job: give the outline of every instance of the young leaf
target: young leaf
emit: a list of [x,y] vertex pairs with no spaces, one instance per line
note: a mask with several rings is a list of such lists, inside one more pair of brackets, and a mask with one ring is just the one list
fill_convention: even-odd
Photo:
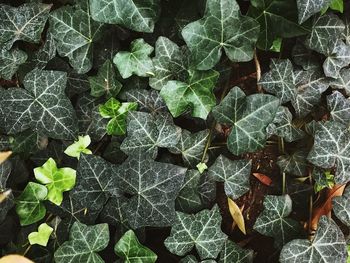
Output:
[[182,158],[185,164],[189,166],[193,167],[198,164],[201,160],[205,146],[207,142],[209,134],[209,131],[207,130],[200,131],[196,133],[191,134],[188,130],[182,129],[181,135],[180,139],[177,144],[169,149],[173,153],[178,154],[182,154]]
[[[10,134],[18,133],[29,128],[40,131],[44,134],[52,138],[59,139],[75,139],[77,131],[76,117],[74,110],[70,101],[66,96],[64,91],[66,86],[67,76],[65,72],[39,70],[35,69],[26,75],[24,82],[25,89],[19,88],[12,88],[0,91],[0,119],[2,126]],[[1,114],[4,114],[5,119],[1,120]]]
[[6,187],[7,182],[11,172],[11,163],[10,161],[6,161],[0,164],[0,224],[4,220],[9,210],[13,207],[14,203],[14,197],[11,190]]
[[60,56],[68,57],[70,63],[75,70],[79,73],[87,73],[92,67],[92,49],[93,43],[100,37],[101,28],[103,24],[92,20],[90,12],[88,8],[82,8],[77,5],[75,6],[64,6],[52,12],[50,19],[50,30],[56,42],[57,50]]
[[54,255],[55,262],[59,263],[74,262],[85,262],[102,263],[105,261],[96,253],[106,248],[109,242],[109,229],[108,224],[101,224],[89,226],[83,224],[76,221],[70,229],[70,236],[69,241],[64,242],[55,252]]
[[346,187],[344,192],[342,196],[337,196],[332,199],[332,204],[334,213],[338,219],[339,218],[346,226],[350,227],[350,187]]
[[117,177],[114,173],[115,167],[110,163],[109,163],[99,156],[82,154],[79,160],[77,168],[77,178],[76,185],[71,192],[72,198],[78,201],[85,207],[92,210],[100,210],[107,201],[110,195],[118,196],[118,192],[119,182],[117,182]]
[[228,138],[228,148],[234,155],[239,155],[245,152],[252,152],[263,148],[267,137],[266,128],[273,120],[277,111],[280,101],[275,97],[270,95],[260,94],[255,94],[245,97],[243,92],[238,87],[234,87],[218,106],[214,107],[213,112],[214,118],[219,122],[233,124],[232,130]]
[[248,61],[253,58],[254,48],[259,31],[259,24],[253,19],[249,17],[241,15],[239,7],[235,0],[208,0],[207,3],[205,13],[203,18],[187,25],[183,28],[181,33],[186,43],[193,55],[194,62],[198,70],[208,70],[214,67],[219,61],[224,50],[228,58],[234,62]]
[[117,67],[121,76],[125,79],[131,77],[132,75],[136,75],[140,77],[146,77],[154,75],[153,70],[153,65],[150,56],[154,49],[152,46],[147,43],[142,39],[135,39],[131,44],[131,51],[129,52],[125,51],[121,51],[116,54],[113,60],[113,62]]
[[63,192],[71,190],[74,187],[76,178],[76,172],[74,169],[66,167],[64,168],[57,168],[56,162],[51,158],[44,163],[42,167],[38,167],[34,169],[34,173],[35,177],[40,183],[45,184],[48,190],[47,199],[57,205],[61,205],[63,198]]
[[269,0],[265,1],[255,0],[251,0],[251,5],[248,11],[248,15],[254,18],[259,22],[260,26],[260,31],[258,40],[257,47],[264,50],[269,50],[273,45],[273,41],[278,38],[289,38],[302,35],[308,33],[308,29],[302,25],[298,25],[298,21],[297,6],[296,1],[291,1]]
[[319,12],[330,4],[331,0],[297,0],[298,14],[298,18],[299,24],[301,24],[307,20],[309,18],[315,14]]
[[5,49],[9,50],[12,46],[14,42],[18,40],[22,40],[28,42],[35,43],[39,42],[40,38],[50,11],[52,5],[45,4],[39,3],[27,3],[18,7],[14,7],[2,4],[0,6],[0,43]]
[[264,235],[269,236],[274,238],[274,246],[281,249],[284,244],[298,236],[300,231],[300,227],[298,222],[288,217],[292,211],[292,201],[289,195],[275,196],[271,195],[267,195],[264,200],[264,209],[257,219],[254,225],[254,229],[260,233]]
[[116,97],[119,92],[120,92],[122,85],[117,79],[115,68],[110,60],[106,60],[104,64],[99,68],[97,76],[95,76],[89,77],[89,81],[91,90],[91,95],[95,97],[100,97],[104,95],[108,98],[112,97]]
[[124,262],[137,263],[152,263],[156,262],[157,258],[157,256],[153,251],[148,248],[144,246],[138,241],[137,237],[133,231],[134,230],[129,230],[124,234],[116,244],[114,248],[115,253],[119,256],[124,259]]
[[220,257],[218,263],[227,263],[231,262],[248,263],[252,263],[253,261],[254,255],[254,251],[250,249],[244,249],[240,247],[233,242],[229,240],[225,240],[224,246],[221,252],[220,253]]
[[99,111],[102,117],[105,118],[111,118],[106,126],[107,134],[112,135],[124,135],[126,132],[126,123],[127,113],[130,111],[136,110],[138,105],[134,102],[129,102],[121,103],[117,100],[113,98],[111,98],[104,104],[99,106]]
[[48,192],[46,187],[37,183],[29,182],[21,194],[16,201],[16,211],[18,215],[22,226],[29,225],[36,222],[41,220],[46,215],[46,209],[42,201],[46,199]]
[[179,256],[183,256],[190,252],[195,247],[198,254],[201,259],[216,258],[221,250],[227,237],[228,236],[221,231],[221,217],[218,206],[216,205],[210,210],[203,210],[194,215],[190,214],[185,214],[181,212],[177,212],[177,218],[174,225],[172,227],[170,236],[164,241],[165,245],[170,252]]
[[334,91],[333,94],[327,96],[327,105],[331,115],[331,119],[347,126],[350,122],[350,100],[345,98],[339,91]]
[[160,114],[154,115],[147,113],[134,111],[130,111],[127,117],[127,136],[122,143],[120,149],[129,155],[130,155],[141,150],[145,152],[153,158],[157,157],[158,147],[168,148],[176,145],[180,139],[181,129],[173,124],[171,117],[167,114]]
[[289,155],[282,155],[278,157],[277,163],[282,172],[283,172],[298,176],[298,177],[302,177],[307,175],[307,162],[306,157],[307,159],[307,153],[301,150],[296,150],[293,154]]
[[16,48],[14,49],[9,51],[5,49],[0,49],[0,77],[5,79],[10,80],[15,73],[16,73],[18,69],[21,64],[25,63],[28,57],[26,53],[23,51]]
[[48,225],[49,224],[44,223],[40,225],[37,232],[31,232],[28,236],[28,238],[30,245],[38,244],[38,245],[46,247],[49,240],[50,236],[53,231],[53,228]]
[[214,88],[219,76],[219,73],[213,70],[207,71],[192,71],[188,72],[190,76],[187,82],[178,81],[172,80],[167,82],[167,83],[162,89],[160,93],[173,117],[177,117],[184,113],[186,110],[191,109],[191,116],[206,119],[209,113],[216,104],[216,99],[213,93]]
[[233,161],[229,159],[222,155],[220,155],[209,169],[207,174],[214,180],[220,182],[224,182],[225,193],[229,197],[234,200],[240,197],[244,194],[249,191],[250,188],[249,179],[251,171],[251,161],[241,160],[237,160]]
[[90,144],[91,143],[91,139],[89,135],[85,135],[87,136],[78,136],[78,141],[76,141],[65,149],[64,153],[68,155],[68,156],[75,157],[79,160],[81,153],[86,154],[92,154],[92,151],[87,148]]
[[172,41],[165,37],[159,37],[156,42],[155,51],[155,56],[152,60],[155,69],[154,73],[155,75],[149,79],[149,85],[153,88],[157,90],[161,90],[165,86],[168,81],[176,79],[179,80],[186,80],[188,77],[188,73],[187,69],[189,65],[189,60],[188,55],[185,48],[180,48]]
[[150,155],[140,152],[135,152],[119,167],[116,178],[120,183],[120,189],[127,194],[132,196],[128,200],[128,205],[125,212],[130,226],[134,229],[146,226],[170,226],[174,222],[175,216],[175,199],[179,192],[184,180],[186,169],[182,167],[171,164],[156,162],[152,160]]
[[304,262],[320,262],[324,263],[341,262],[345,262],[347,257],[347,253],[345,240],[343,234],[336,224],[332,219],[328,219],[326,216],[322,216],[319,222],[317,231],[315,236],[312,242],[306,239],[297,239],[290,242],[285,245],[282,250],[279,259],[281,263]]
[[336,167],[335,180],[336,184],[344,184],[350,180],[349,171],[350,173],[350,133],[345,125],[334,121],[330,121],[323,123],[319,123],[319,124],[315,133],[314,145],[310,152],[309,151],[308,159],[311,163],[317,166],[324,168],[331,168]]
[[135,31],[142,32],[151,33],[154,29],[154,25],[157,19],[160,9],[160,5],[159,0],[105,0],[107,1],[91,0],[90,3],[90,8],[92,15],[93,19],[100,22],[111,24],[117,24],[125,27]]
[[[330,171],[326,171],[323,169],[316,167],[315,167],[313,171],[312,176],[315,181],[314,185],[314,189],[315,193],[317,193],[326,188],[331,189],[333,189],[335,186],[334,176]],[[330,206],[329,211],[331,208]]]

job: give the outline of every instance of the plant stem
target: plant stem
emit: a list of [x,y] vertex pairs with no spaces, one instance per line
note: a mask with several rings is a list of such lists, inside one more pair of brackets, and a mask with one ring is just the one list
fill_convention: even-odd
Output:
[[254,59],[256,71],[257,88],[258,92],[261,93],[263,92],[263,90],[260,84],[258,84],[261,78],[261,69],[260,64],[258,58],[256,49],[255,48],[254,55]]
[[[311,229],[312,225],[312,221],[313,207],[313,195],[311,192],[309,199],[309,214],[308,229],[307,234],[308,232],[308,239],[311,241],[313,238],[313,230]],[[311,169],[309,169],[309,183],[313,190],[313,186],[311,173]]]
[[23,255],[24,256],[28,253],[31,247],[31,245],[29,245],[24,252]]

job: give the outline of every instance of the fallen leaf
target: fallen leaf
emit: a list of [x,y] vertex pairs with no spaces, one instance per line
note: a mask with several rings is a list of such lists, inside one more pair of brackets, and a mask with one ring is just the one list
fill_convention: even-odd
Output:
[[342,196],[345,186],[346,185],[335,185],[332,189],[327,189],[325,198],[322,198],[324,201],[316,203],[314,209],[313,207],[310,229],[312,230],[316,230],[319,219],[322,215],[326,215],[326,216],[330,214],[332,209],[332,198],[336,197],[337,196]]
[[18,255],[8,255],[6,256],[5,256],[1,258],[0,259],[0,263],[34,263],[34,262],[22,256]]
[[261,183],[265,185],[270,186],[272,182],[271,178],[261,173],[253,173],[253,176],[258,179]]
[[[236,223],[238,227],[241,231],[242,233],[246,234],[245,223],[242,213],[243,208],[242,206],[242,211],[232,199],[228,198],[228,204],[230,213],[233,219],[234,223]],[[234,225],[233,226],[234,228]]]
[[0,164],[1,164],[9,158],[9,157],[12,153],[12,151],[7,151],[3,152],[0,152]]
[[5,191],[1,193],[0,194],[0,203],[4,201],[10,194],[11,193],[11,189]]

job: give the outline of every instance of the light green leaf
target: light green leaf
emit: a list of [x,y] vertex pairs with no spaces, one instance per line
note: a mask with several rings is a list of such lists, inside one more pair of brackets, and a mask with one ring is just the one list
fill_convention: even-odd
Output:
[[24,80],[25,89],[19,88],[13,88],[0,92],[0,113],[2,110],[5,114],[5,120],[3,125],[7,132],[11,134],[20,132],[30,128],[41,131],[44,134],[52,138],[59,139],[75,139],[77,131],[76,117],[74,110],[70,101],[66,96],[64,91],[66,85],[67,77],[66,73],[57,71],[47,71],[35,69],[27,74]]
[[178,126],[175,126],[171,117],[167,114],[157,114],[155,115],[147,113],[134,111],[129,111],[127,118],[127,136],[122,143],[120,149],[130,156],[134,153],[141,150],[148,154],[153,158],[156,158],[158,151],[158,147],[167,148],[174,147],[178,142],[180,138],[181,130]]
[[347,253],[346,244],[343,233],[332,219],[328,219],[326,216],[322,216],[319,221],[318,228],[313,241],[310,241],[306,239],[297,239],[290,242],[285,245],[281,251],[279,259],[281,263],[310,262],[328,263],[339,262],[346,262],[347,257]]
[[313,147],[309,153],[308,158],[309,161],[316,166],[318,166],[326,169],[336,167],[335,180],[336,184],[344,184],[350,180],[350,133],[346,126],[340,123],[333,121],[329,121],[324,123],[319,122],[316,129],[314,143]]
[[169,81],[162,89],[160,93],[173,117],[177,117],[184,113],[186,110],[191,109],[191,116],[206,119],[209,113],[216,104],[216,99],[213,93],[214,88],[219,76],[219,73],[213,70],[208,71],[190,71],[190,77],[187,82],[175,81]]
[[117,24],[138,32],[144,32],[149,33],[153,32],[154,26],[155,23],[160,11],[160,0],[107,0],[103,1],[97,0],[90,0],[90,8],[92,15],[93,19],[100,22],[111,24]]
[[208,176],[214,180],[220,182],[224,182],[224,186],[225,194],[229,197],[234,200],[240,197],[244,194],[249,191],[250,187],[249,180],[251,172],[251,160],[231,160],[222,155],[220,155],[209,169],[208,172]]
[[343,192],[342,196],[337,196],[332,199],[332,205],[334,213],[338,219],[339,218],[346,226],[350,227],[350,187],[346,187],[344,193]]
[[38,245],[46,247],[49,240],[50,236],[54,229],[45,223],[44,223],[40,225],[38,229],[38,232],[31,232],[28,236],[28,238],[30,245],[38,244]]
[[329,4],[329,8],[335,11],[340,11],[338,12],[343,13],[344,9],[344,0],[331,0],[331,3]]
[[119,92],[121,89],[122,85],[117,79],[116,72],[114,67],[110,60],[106,60],[104,64],[99,68],[97,76],[89,77],[89,81],[91,90],[91,95],[95,97],[100,97],[104,95],[108,98],[112,97],[116,97]]
[[126,132],[126,123],[127,113],[130,111],[136,110],[138,105],[134,102],[131,102],[121,103],[117,100],[113,98],[111,98],[104,104],[99,106],[99,111],[102,117],[110,119],[106,126],[107,134],[112,135],[124,135]]
[[264,209],[257,219],[255,223],[253,228],[261,234],[275,238],[274,239],[274,246],[277,248],[282,248],[283,245],[289,241],[295,238],[299,235],[301,229],[298,222],[288,217],[292,211],[292,201],[289,195],[276,196],[272,195],[267,195],[264,200]]
[[29,182],[21,194],[16,201],[16,211],[18,215],[22,226],[29,225],[36,222],[41,220],[46,215],[46,209],[42,201],[46,199],[48,192],[46,187],[37,183]]
[[78,6],[65,6],[55,10],[51,13],[50,22],[50,30],[56,42],[57,50],[60,56],[68,57],[70,63],[75,70],[79,73],[86,73],[91,69],[93,60],[92,49],[93,43],[99,38],[102,26],[102,24],[92,20],[89,9],[83,9]]
[[200,173],[201,174],[206,170],[209,168],[207,167],[206,163],[201,162],[196,165],[197,169]]
[[[280,101],[275,97],[270,95],[260,94],[255,94],[245,97],[242,92],[238,87],[234,87],[222,101],[218,106],[214,107],[213,112],[214,118],[219,122],[233,124],[232,130],[228,138],[228,148],[233,154],[238,155],[247,152],[253,152],[264,147],[265,142],[267,138],[266,128],[273,120],[277,111]],[[236,102],[235,105],[231,103]]]
[[142,39],[136,39],[130,43],[131,48],[130,52],[125,51],[121,51],[116,54],[113,60],[113,62],[117,67],[121,76],[125,79],[131,77],[132,75],[136,75],[142,77],[154,76],[153,69],[152,59],[150,57],[154,49],[152,46],[147,43]]
[[185,164],[193,167],[198,164],[201,160],[205,146],[207,142],[209,134],[209,131],[207,130],[200,131],[196,133],[192,133],[182,128],[180,139],[177,144],[170,148],[170,152],[177,154],[181,154],[183,160]]
[[331,0],[297,0],[298,14],[298,18],[299,24],[301,24],[307,20],[309,18],[315,14],[319,12],[330,4]]
[[57,168],[56,162],[51,158],[44,163],[42,167],[38,167],[34,169],[34,173],[35,177],[40,183],[45,184],[48,190],[47,199],[56,204],[57,205],[61,205],[63,198],[63,192],[71,190],[74,187],[76,178],[76,172],[74,169],[66,167],[64,168]]
[[226,240],[223,248],[221,252],[220,253],[220,257],[218,263],[234,263],[232,262],[239,263],[252,263],[254,258],[254,251],[250,249],[244,249],[239,246],[230,240]]
[[231,61],[235,62],[250,61],[253,57],[254,49],[257,39],[259,31],[259,24],[253,19],[249,17],[241,15],[238,5],[235,0],[208,0],[207,3],[205,13],[203,18],[187,25],[182,30],[182,35],[187,45],[192,53],[194,62],[198,70],[207,70],[212,68],[219,62],[223,49],[227,56]]
[[78,141],[74,141],[74,143],[70,145],[65,149],[64,153],[68,155],[69,156],[77,158],[79,161],[80,155],[81,153],[88,154],[92,154],[92,151],[87,148],[90,144],[91,143],[91,139],[89,135],[85,135],[87,136],[78,136]]
[[17,70],[21,64],[25,63],[25,60],[26,62],[28,56],[25,52],[15,48],[15,49],[8,51],[5,49],[0,49],[0,78],[4,78],[5,79],[10,80],[12,77],[17,71]]
[[5,49],[9,50],[12,46],[14,42],[18,40],[22,40],[28,42],[35,43],[39,42],[40,38],[46,22],[47,21],[52,4],[32,3],[27,3],[18,7],[14,7],[2,4],[0,6],[0,43]]
[[88,226],[78,222],[75,222],[70,230],[69,241],[64,242],[55,252],[54,255],[55,262],[60,263],[84,262],[95,263],[104,263],[104,260],[99,256],[97,252],[104,250],[107,246],[109,242],[109,231],[108,224],[100,224]]
[[156,262],[157,258],[157,256],[153,251],[148,248],[144,246],[138,241],[137,237],[133,231],[134,230],[129,230],[124,234],[116,244],[114,248],[115,253],[119,256],[124,259],[124,262],[133,263],[152,263]]
[[330,172],[318,167],[316,167],[313,169],[312,176],[315,181],[314,185],[314,189],[315,193],[317,193],[326,188],[331,189],[335,186],[334,175]]
[[350,100],[346,98],[338,91],[334,91],[333,94],[327,96],[327,105],[331,115],[331,120],[333,120],[343,124],[347,126],[349,126],[350,120]]
[[181,212],[177,212],[177,218],[175,224],[173,224],[170,235],[164,242],[166,247],[170,252],[179,256],[183,256],[190,252],[195,247],[198,254],[201,259],[216,258],[222,249],[222,248],[227,237],[228,236],[221,231],[221,217],[218,206],[216,205],[210,210],[203,210],[195,214],[185,214]]

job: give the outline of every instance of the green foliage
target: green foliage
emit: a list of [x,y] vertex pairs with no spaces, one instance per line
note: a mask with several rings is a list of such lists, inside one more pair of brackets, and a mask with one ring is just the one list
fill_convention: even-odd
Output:
[[80,158],[81,153],[86,154],[92,154],[92,151],[87,148],[90,144],[91,143],[91,139],[89,135],[85,135],[87,136],[78,136],[78,141],[76,141],[72,144],[68,146],[64,152],[64,153],[68,155],[68,156],[75,157],[78,159]]
[[38,231],[36,232],[31,232],[28,236],[29,243],[32,245],[36,244],[46,247],[47,244],[51,234],[53,232],[53,228],[48,225],[45,222],[38,227]]

